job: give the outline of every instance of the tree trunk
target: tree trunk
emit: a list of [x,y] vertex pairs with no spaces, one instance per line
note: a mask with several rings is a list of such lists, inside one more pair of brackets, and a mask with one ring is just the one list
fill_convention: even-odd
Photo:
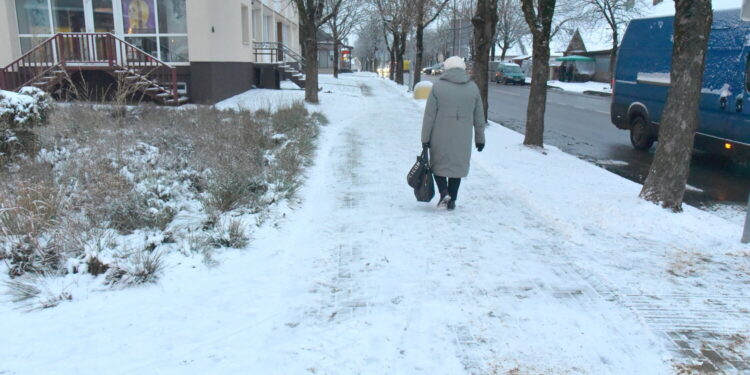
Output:
[[397,50],[396,69],[396,75],[395,80],[397,84],[404,85],[404,58],[406,43],[406,32],[399,32],[399,46]]
[[421,71],[423,63],[423,58],[424,42],[423,44],[424,30],[425,26],[419,23],[416,29],[416,54],[414,74],[414,79],[413,81],[415,85],[421,81]]
[[305,37],[303,40],[303,45],[305,61],[305,101],[316,104],[319,102],[318,93],[318,52],[316,28],[313,21],[308,21],[303,24]]
[[510,48],[505,45],[501,47],[501,61],[505,62],[505,56],[506,58],[507,50]]
[[532,55],[532,71],[530,91],[527,108],[527,115],[525,131],[524,145],[535,147],[543,147],[544,125],[544,117],[546,109],[547,89],[547,82],[549,78],[550,38],[552,21],[557,0],[521,0],[525,20],[530,29],[533,38]]
[[610,81],[614,80],[614,75],[616,64],[618,45],[618,33],[616,28],[615,28],[612,35],[613,41],[613,46],[610,55],[609,71],[610,73]]
[[334,38],[333,46],[334,50],[333,65],[333,74],[334,78],[338,78],[339,72],[339,43],[338,36],[334,34],[333,40]]
[[644,199],[671,209],[676,212],[681,211],[683,198],[689,172],[695,134],[698,124],[698,114],[707,45],[712,21],[711,0],[676,0],[675,5],[676,11],[674,23],[674,43],[672,57],[671,83],[659,130],[659,140],[655,156],[640,195]]
[[474,29],[473,42],[474,59],[473,72],[473,77],[479,89],[483,104],[485,119],[487,119],[488,109],[488,78],[490,51],[494,43],[495,28],[498,21],[497,4],[497,0],[478,0],[477,5],[476,12],[472,20]]
[[550,56],[549,43],[549,36],[538,35],[533,37],[533,48],[532,73],[529,98],[527,109],[527,117],[525,133],[524,145],[530,146],[543,147],[544,121],[544,116],[546,108],[547,90],[547,83],[549,76],[549,60]]
[[391,62],[390,60],[391,67],[389,73],[388,71],[388,75],[391,80],[391,81],[395,80],[396,74],[396,53],[399,45],[398,40],[398,33],[394,31],[393,34],[393,46],[392,46],[390,51],[391,55]]

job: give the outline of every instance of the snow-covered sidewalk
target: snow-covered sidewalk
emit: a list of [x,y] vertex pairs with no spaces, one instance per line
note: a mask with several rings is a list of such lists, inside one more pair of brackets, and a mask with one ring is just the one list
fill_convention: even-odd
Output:
[[[750,248],[739,244],[740,226],[688,206],[683,214],[673,214],[637,199],[638,185],[552,148],[540,152],[521,147],[521,135],[499,126],[490,127],[485,152],[474,155],[471,175],[463,182],[456,212],[439,211],[432,205],[416,203],[404,178],[418,151],[423,104],[408,99],[391,82],[366,75],[347,75],[338,80],[323,75],[320,108],[332,122],[323,129],[318,155],[302,193],[302,205],[259,230],[247,251],[223,254],[220,267],[173,267],[157,285],[115,292],[95,293],[49,310],[23,314],[4,303],[0,309],[0,374],[604,374],[671,374],[676,367],[714,366],[739,374],[750,358],[747,333],[750,329]],[[282,100],[302,96],[303,92],[284,93]],[[237,98],[223,105],[243,105]]]

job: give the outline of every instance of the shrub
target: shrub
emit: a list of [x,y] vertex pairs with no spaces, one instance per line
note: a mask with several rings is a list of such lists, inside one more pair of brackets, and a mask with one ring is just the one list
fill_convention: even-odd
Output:
[[35,237],[28,234],[17,239],[10,244],[10,249],[7,250],[5,257],[9,267],[9,275],[12,277],[17,277],[28,273],[33,274],[39,274],[47,272],[53,272],[59,270],[63,262],[63,255],[59,248],[52,243],[43,238]]
[[238,166],[232,166],[220,165],[211,175],[205,187],[207,195],[203,202],[210,209],[214,209],[222,212],[226,212],[240,207],[247,206],[252,207],[266,191],[267,187],[260,178],[259,173],[250,168]]
[[20,303],[22,307],[29,311],[54,307],[63,301],[72,300],[72,295],[68,290],[68,285],[57,275],[46,276],[42,275],[21,278],[5,282],[7,289],[6,293],[14,303]]
[[222,224],[219,228],[218,232],[213,235],[209,240],[209,244],[216,248],[225,247],[240,249],[245,248],[249,243],[249,238],[246,232],[246,227],[241,220],[233,219]]
[[176,213],[171,207],[163,207],[153,204],[153,201],[149,195],[134,190],[120,197],[119,197],[108,204],[105,211],[109,213],[109,226],[114,229],[126,234],[131,233],[138,229],[156,229],[163,230],[172,220]]
[[111,286],[131,286],[149,283],[153,283],[157,281],[164,268],[162,253],[143,249],[120,255],[107,272],[106,277],[106,282]]
[[62,191],[49,186],[49,181],[39,184],[21,184],[8,194],[0,194],[0,235],[4,238],[0,250],[8,263],[10,276],[14,277],[29,273],[42,273],[58,270],[64,260],[64,256],[51,230],[58,222],[64,205],[65,196]]
[[[150,106],[122,109],[71,104],[48,113],[49,126],[35,128],[35,144],[42,148],[30,157],[15,158],[8,168],[0,168],[0,257],[9,267],[15,281],[38,275],[69,272],[99,275],[111,286],[124,286],[155,282],[163,269],[162,254],[176,250],[188,255],[201,254],[207,267],[217,264],[214,255],[217,248],[246,248],[251,239],[251,230],[245,225],[251,212],[259,225],[268,215],[267,206],[278,198],[291,197],[303,181],[303,168],[310,163],[320,125],[326,121],[323,115],[308,112],[303,104],[299,103],[275,111],[241,112],[217,110],[211,107],[184,108],[180,110]],[[169,244],[163,240],[134,248],[123,248],[139,230],[159,236],[169,227]],[[28,129],[8,129],[9,139]],[[19,284],[18,290],[30,295],[36,293],[31,287],[25,289]],[[51,297],[38,301],[56,301]],[[29,91],[27,97],[36,95]]]
[[7,91],[0,91],[0,126],[9,129],[14,129],[23,128],[28,129],[34,126],[45,124],[53,105],[52,98],[42,90],[32,87],[24,87],[18,93]]

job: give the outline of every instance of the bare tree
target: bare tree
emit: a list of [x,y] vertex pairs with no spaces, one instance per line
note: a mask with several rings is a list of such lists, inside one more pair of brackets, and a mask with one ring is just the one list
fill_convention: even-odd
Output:
[[293,0],[299,15],[300,25],[300,33],[303,56],[305,59],[305,101],[312,103],[319,103],[318,92],[318,47],[317,34],[321,27],[332,17],[337,13],[343,0]]
[[604,20],[607,24],[611,31],[612,50],[610,56],[610,62],[609,71],[614,74],[617,52],[619,46],[620,32],[629,22],[632,19],[643,14],[646,5],[643,0],[581,0],[584,6],[585,11],[589,11],[597,16],[598,20]]
[[530,91],[527,109],[527,117],[524,144],[528,146],[543,147],[544,121],[547,94],[546,87],[549,76],[550,44],[551,39],[562,30],[570,29],[587,24],[589,17],[585,12],[581,12],[580,5],[573,0],[521,0],[522,10],[532,36],[532,67]]
[[477,0],[476,12],[472,20],[474,30],[473,43],[474,55],[473,74],[474,80],[479,88],[483,103],[485,119],[487,118],[488,108],[488,83],[489,57],[490,51],[494,43],[495,29],[498,22],[498,0]]
[[[334,59],[333,72],[334,78],[338,78],[340,58],[340,47],[343,42],[351,33],[356,25],[361,22],[365,13],[362,12],[363,0],[343,0],[340,4],[338,12],[331,12],[332,14],[326,25],[331,34],[333,41]],[[328,2],[329,5],[335,5],[334,3]]]
[[[396,59],[396,51],[398,47],[398,36],[396,32],[392,32],[389,28],[389,24],[383,20],[383,34],[386,47],[389,57],[389,79],[393,81],[395,77]],[[392,44],[389,41],[389,33],[393,33]]]
[[654,160],[640,194],[642,198],[678,212],[682,210],[682,203],[690,166],[695,134],[699,122],[698,114],[707,46],[713,18],[711,0],[675,0],[676,11],[674,21],[674,43],[672,57],[671,83],[659,131],[659,140]]
[[508,50],[518,43],[522,36],[528,34],[529,30],[524,18],[521,8],[519,0],[498,0],[498,20],[496,36],[496,42],[501,51],[501,60],[504,61]]
[[375,71],[379,65],[378,56],[378,51],[386,51],[387,47],[382,37],[382,21],[379,15],[374,12],[367,12],[368,16],[357,28],[357,39],[354,51],[356,55],[364,64],[363,69],[369,71]]
[[450,0],[415,0],[416,34],[416,54],[414,83],[421,81],[421,70],[423,66],[424,50],[424,31],[431,23],[435,21]]
[[391,57],[391,67],[390,71],[391,79],[400,84],[404,84],[404,55],[406,51],[406,47],[407,37],[412,27],[414,19],[413,20],[414,2],[411,0],[374,0],[383,22],[387,41],[390,32],[392,45],[388,47]]

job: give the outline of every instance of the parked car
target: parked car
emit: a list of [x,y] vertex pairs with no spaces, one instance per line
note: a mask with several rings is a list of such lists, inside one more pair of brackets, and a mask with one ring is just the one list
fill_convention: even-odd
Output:
[[[726,154],[746,161],[750,147],[750,46],[745,45],[750,27],[750,22],[741,21],[739,10],[714,11],[713,22],[708,44],[699,111],[699,125],[695,140],[695,148],[703,151]],[[614,79],[611,109],[611,120],[618,128],[630,131],[630,139],[634,149],[649,150],[658,138],[658,131],[670,84],[673,26],[674,16],[633,20],[628,26],[619,50]]]
[[429,66],[422,69],[422,73],[425,74],[429,75],[432,74],[433,70],[437,67],[437,64],[431,66]]
[[507,63],[494,61],[489,64],[489,79],[499,84],[502,83],[506,85],[511,84],[516,84],[525,85],[525,76],[519,65],[512,63]]
[[432,67],[433,68],[431,74],[434,75],[440,75],[444,73],[443,63],[440,63]]

